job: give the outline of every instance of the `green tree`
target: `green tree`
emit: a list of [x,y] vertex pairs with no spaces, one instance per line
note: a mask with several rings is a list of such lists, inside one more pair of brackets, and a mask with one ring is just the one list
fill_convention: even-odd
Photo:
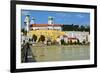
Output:
[[23,35],[27,35],[27,31],[23,28],[22,27],[21,32],[23,32]]
[[78,38],[77,40],[77,44],[80,44],[80,42]]
[[32,40],[33,38],[36,43],[37,38],[38,37],[34,34],[33,33]]
[[82,43],[85,44],[86,43],[85,38]]
[[66,45],[67,43],[63,40],[65,39],[61,39],[61,45]]
[[40,41],[44,42],[45,40],[45,36],[43,35],[41,35],[39,39],[39,41]]

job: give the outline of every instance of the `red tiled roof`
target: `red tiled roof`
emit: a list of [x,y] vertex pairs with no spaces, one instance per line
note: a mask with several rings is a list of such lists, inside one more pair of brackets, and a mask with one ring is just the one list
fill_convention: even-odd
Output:
[[53,26],[63,26],[63,24],[31,24],[30,27],[42,27]]
[[68,39],[78,39],[75,37],[68,37]]

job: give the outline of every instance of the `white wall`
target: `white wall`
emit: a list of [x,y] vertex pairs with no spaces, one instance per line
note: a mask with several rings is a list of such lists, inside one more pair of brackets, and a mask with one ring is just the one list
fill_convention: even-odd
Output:
[[[53,26],[48,26],[49,29],[52,29],[61,30],[61,26],[55,26],[51,27]],[[55,23],[55,25],[56,25],[56,24]]]
[[34,29],[39,29],[43,30],[44,29],[48,30],[49,28],[49,30],[52,29],[61,30],[61,27],[60,26],[56,26],[52,27],[53,26],[50,26],[46,27],[31,27],[31,29],[36,30]]
[[[90,32],[86,32],[74,31],[65,31],[67,36],[70,37],[74,37],[78,38],[80,42],[84,42],[83,41],[85,38],[85,41],[87,36],[89,40],[89,33]],[[90,42],[88,39],[87,41]]]
[[33,27],[32,26],[33,30],[40,29],[49,29],[46,27]]
[[[10,36],[10,3],[9,1],[11,0],[0,0],[0,21],[1,19],[0,24],[0,73],[10,73],[9,66],[10,68],[10,38],[9,40]],[[99,73],[100,71],[100,38],[97,38],[99,39],[98,40],[98,67],[96,68],[91,68],[77,69],[63,70],[48,71],[36,72],[34,72],[34,73]],[[100,0],[38,0],[33,0],[36,1],[44,1],[48,2],[46,1],[51,2],[66,3],[85,4],[96,5],[97,3],[97,1],[98,1],[98,37],[100,36]],[[28,73],[33,73],[33,72],[27,72]]]

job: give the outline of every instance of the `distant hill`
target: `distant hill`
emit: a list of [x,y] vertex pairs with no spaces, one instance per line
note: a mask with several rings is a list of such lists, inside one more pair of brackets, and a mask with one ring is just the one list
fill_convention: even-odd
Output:
[[62,30],[65,31],[85,31],[90,32],[90,26],[86,26],[80,25],[82,26],[72,24],[70,25],[65,24],[62,26]]

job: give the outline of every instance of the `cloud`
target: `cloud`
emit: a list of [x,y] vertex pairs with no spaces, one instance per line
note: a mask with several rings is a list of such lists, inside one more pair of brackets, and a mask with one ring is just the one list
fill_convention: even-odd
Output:
[[80,18],[84,18],[84,15],[80,14],[75,15]]
[[30,15],[30,12],[28,11],[22,11],[22,15]]
[[68,15],[64,13],[56,13],[56,15],[62,17],[66,17]]

